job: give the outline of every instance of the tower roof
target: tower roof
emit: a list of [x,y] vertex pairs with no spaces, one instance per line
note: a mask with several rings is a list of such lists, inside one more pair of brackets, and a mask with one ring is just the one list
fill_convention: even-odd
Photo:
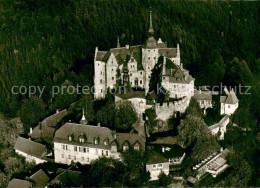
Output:
[[154,37],[154,30],[152,24],[152,11],[150,11],[150,24],[148,32],[149,38],[148,38],[143,46],[145,48],[156,48],[157,46],[157,42]]

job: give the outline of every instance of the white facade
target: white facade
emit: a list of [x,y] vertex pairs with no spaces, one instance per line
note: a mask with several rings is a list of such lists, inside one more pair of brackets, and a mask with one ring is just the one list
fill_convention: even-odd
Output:
[[158,176],[163,172],[167,175],[169,175],[169,162],[164,162],[164,163],[148,164],[146,164],[146,171],[150,172],[150,176],[152,181],[154,180],[158,180]]
[[234,104],[231,104],[221,103],[221,114],[220,112],[221,116],[223,114],[229,115],[232,115],[238,107],[238,102]]
[[36,165],[42,163],[46,162],[47,161],[40,158],[33,156],[18,150],[15,150],[16,153],[24,157],[25,157],[25,158],[27,162],[35,163]]
[[111,149],[103,149],[92,147],[94,146],[90,147],[76,145],[61,143],[54,142],[54,148],[55,162],[58,163],[66,164],[70,165],[72,161],[75,162],[79,162],[82,164],[89,164],[100,157],[110,157],[118,159],[120,158],[120,153],[118,153],[116,148],[115,147],[113,151],[113,145]]

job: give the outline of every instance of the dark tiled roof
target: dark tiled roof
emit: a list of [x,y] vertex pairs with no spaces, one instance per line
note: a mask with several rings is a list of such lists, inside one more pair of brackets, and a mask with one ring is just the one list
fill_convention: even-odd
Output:
[[96,60],[98,61],[102,61],[107,52],[108,51],[98,51],[96,55]]
[[48,181],[49,181],[49,178],[47,174],[41,169],[39,170],[31,176],[30,175],[30,179],[31,179],[35,182],[35,186],[38,187],[44,187],[46,186]]
[[154,37],[149,37],[146,41],[143,46],[143,48],[148,48],[152,49],[153,48],[157,48],[157,42]]
[[32,134],[29,133],[29,137],[30,136],[35,139],[42,138],[46,141],[48,142],[52,142],[56,126],[61,120],[61,119],[65,117],[68,113],[66,109],[63,110],[50,116],[46,118],[36,126],[33,130]]
[[163,155],[156,151],[150,150],[151,151],[146,151],[146,162],[147,160],[146,164],[151,164],[164,163],[168,161]]
[[32,183],[28,181],[25,180],[13,179],[9,182],[8,187],[9,188],[28,188],[32,187]]
[[145,139],[139,135],[135,133],[116,133],[116,139],[119,145],[119,149],[122,149],[123,144],[126,142],[127,142],[132,146],[133,146],[137,143],[139,143],[142,151],[146,150],[145,149]]
[[167,45],[166,44],[162,42],[163,43],[157,43],[157,47],[160,48],[167,48]]
[[17,139],[17,140],[14,147],[15,150],[18,150],[27,154],[34,156],[38,158],[41,158],[45,152],[46,150],[46,146],[44,145],[30,140],[19,136]]
[[197,100],[212,100],[212,92],[210,91],[203,91],[199,90],[201,91],[195,90],[195,92],[193,98],[195,98]]
[[[111,49],[103,56],[102,61],[107,62],[112,52],[114,54],[117,60],[117,62],[119,65],[123,64],[125,60],[126,60],[128,55],[133,55],[133,56],[137,63],[138,69],[139,70],[143,70],[142,61],[142,55],[141,46],[139,45],[135,46],[131,46],[127,49],[126,47],[117,48],[113,48]],[[102,56],[100,55],[99,55],[100,57]],[[97,58],[96,59],[97,61]]]
[[167,57],[168,58],[173,58],[177,56],[177,48],[161,48],[163,49],[159,49],[159,54]]
[[225,102],[227,104],[236,104],[238,101],[236,94],[232,91],[231,91],[227,98]]
[[[61,128],[56,131],[54,139],[54,142],[67,143],[74,143],[74,144],[87,146],[94,145],[94,140],[98,135],[100,142],[99,140],[99,144],[95,145],[95,147],[104,148],[110,148],[110,146],[109,145],[114,139],[112,135],[112,131],[109,128],[90,125],[86,125],[73,123],[65,123]],[[86,142],[82,143],[79,142],[79,136],[83,133],[86,137]],[[71,133],[74,137],[73,141],[69,141],[68,137]],[[103,143],[107,138],[109,142],[108,146]]]

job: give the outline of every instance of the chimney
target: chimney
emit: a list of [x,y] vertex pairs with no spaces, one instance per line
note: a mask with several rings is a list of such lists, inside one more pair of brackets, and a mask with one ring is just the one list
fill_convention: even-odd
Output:
[[179,64],[181,65],[181,70],[183,70],[183,63]]
[[114,139],[117,139],[117,135],[115,134],[113,135]]
[[32,134],[33,130],[31,126],[30,129],[30,134]]
[[56,109],[56,114],[59,113],[59,109]]
[[129,44],[127,44],[125,45],[126,49],[129,49]]
[[161,74],[165,75],[166,73],[166,57],[164,55],[163,59],[164,57],[163,62],[163,73]]

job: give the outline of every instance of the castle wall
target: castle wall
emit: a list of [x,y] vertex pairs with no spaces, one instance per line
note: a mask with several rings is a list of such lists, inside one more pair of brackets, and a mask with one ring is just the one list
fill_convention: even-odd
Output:
[[169,119],[174,113],[175,112],[179,111],[180,113],[184,113],[186,109],[189,105],[190,99],[186,97],[185,98],[179,101],[167,103],[163,103],[162,106],[158,103],[155,104],[155,108],[154,106],[156,112],[157,118],[158,119],[165,121]]

